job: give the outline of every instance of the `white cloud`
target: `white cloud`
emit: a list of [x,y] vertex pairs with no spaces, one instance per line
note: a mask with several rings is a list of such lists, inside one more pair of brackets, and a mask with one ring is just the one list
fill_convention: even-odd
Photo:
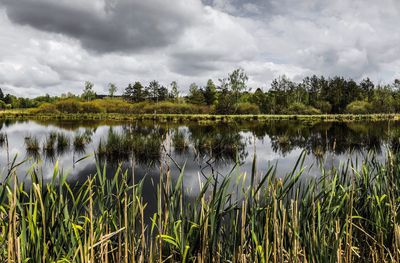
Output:
[[[308,74],[341,75],[358,79],[368,76],[377,81],[391,82],[400,73],[400,34],[397,29],[400,22],[400,3],[394,0],[372,1],[284,0],[280,1],[240,0],[188,0],[169,2],[161,0],[138,1],[116,0],[100,0],[84,2],[76,0],[55,2],[49,0],[27,1],[0,0],[0,87],[13,94],[31,96],[39,95],[43,93],[58,94],[69,91],[80,93],[85,79],[94,82],[97,92],[104,93],[108,82],[115,82],[122,90],[129,82],[141,81],[146,84],[154,78],[166,85],[176,79],[184,91],[192,81],[204,85],[208,78],[218,79],[240,66],[246,70],[250,78],[249,83],[253,88],[261,86],[267,88],[272,79],[284,74],[297,80]],[[27,13],[25,2],[33,9]]]

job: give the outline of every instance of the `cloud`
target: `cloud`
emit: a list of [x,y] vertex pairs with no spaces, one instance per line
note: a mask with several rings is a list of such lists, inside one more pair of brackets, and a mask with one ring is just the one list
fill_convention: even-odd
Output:
[[165,46],[175,41],[185,29],[189,25],[196,20],[196,9],[199,5],[195,0],[176,0],[173,5],[166,1],[162,0],[140,1],[142,0],[96,1],[97,5],[88,5],[81,8],[81,1],[70,1],[34,0],[1,0],[11,21],[23,25],[28,25],[41,30],[56,33],[60,33],[78,39],[84,47],[101,53],[110,52],[126,52]]
[[235,68],[242,67],[249,74],[249,86],[267,88],[272,79],[284,74],[296,80],[310,74],[341,75],[358,80],[369,75],[374,81],[391,82],[400,73],[400,36],[397,29],[400,19],[400,2],[393,0],[338,1],[318,0],[176,0],[172,1],[158,0],[94,0],[90,1],[72,0],[0,0],[0,87],[16,95],[32,96],[48,93],[56,95],[68,91],[80,93],[85,80],[94,82],[97,93],[104,93],[109,82],[115,82],[121,92],[129,82],[140,81],[146,84],[155,78],[165,85],[176,79],[184,93],[193,81],[203,86],[209,78],[216,79],[224,77]]

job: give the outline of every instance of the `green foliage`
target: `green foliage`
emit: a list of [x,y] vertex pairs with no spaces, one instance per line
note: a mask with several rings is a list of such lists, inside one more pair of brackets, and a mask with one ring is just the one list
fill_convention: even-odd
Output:
[[127,88],[125,90],[124,95],[123,95],[126,100],[133,102],[140,102],[145,100],[147,96],[145,89],[140,82],[136,82],[132,85],[133,84],[129,84]]
[[203,94],[205,103],[210,106],[214,104],[217,98],[217,91],[216,87],[214,83],[210,78],[207,82],[207,85],[205,86]]
[[131,109],[133,104],[129,103],[126,101],[121,99],[115,98],[106,98],[104,99],[100,99],[89,102],[89,104],[92,104],[101,109],[101,112],[112,113],[131,113]]
[[6,107],[7,107],[5,102],[1,100],[0,101],[0,109],[6,109]]
[[171,89],[170,96],[169,94],[170,99],[174,100],[174,101],[178,100],[180,92],[179,93],[179,88],[177,83],[176,81],[172,81],[170,85]]
[[305,104],[298,102],[296,102],[292,104],[285,110],[286,115],[287,114],[291,114],[310,115],[316,115],[321,114],[321,111],[311,106],[303,105]]
[[[349,160],[345,166],[333,169],[321,168],[321,173],[315,177],[306,177],[305,152],[301,155],[287,174],[278,174],[275,166],[271,166],[262,174],[256,170],[257,157],[253,158],[252,172],[248,175],[234,171],[222,176],[217,172],[212,172],[203,180],[197,193],[190,193],[192,198],[187,198],[184,183],[186,173],[184,165],[175,174],[169,169],[160,169],[159,183],[150,183],[154,189],[154,203],[150,205],[145,202],[143,189],[146,179],[135,181],[129,172],[120,165],[112,175],[107,166],[96,165],[97,169],[95,174],[82,179],[76,184],[69,182],[68,177],[59,167],[58,163],[54,164],[53,176],[47,183],[43,182],[38,164],[33,164],[26,172],[30,185],[19,181],[17,176],[8,176],[0,187],[0,262],[213,262],[216,258],[220,262],[398,262],[400,245],[396,240],[399,234],[398,217],[399,200],[396,194],[400,191],[399,160],[389,152],[385,163],[376,162],[376,156],[367,157],[359,165],[353,166]],[[160,147],[156,139],[149,136],[154,143],[146,148]],[[18,170],[18,164],[11,164],[12,171]],[[122,139],[115,135],[114,141]]]
[[237,114],[250,114],[254,115],[256,114],[260,114],[260,110],[258,106],[254,104],[250,103],[239,103],[237,107]]
[[99,113],[106,112],[106,109],[103,107],[102,107],[96,103],[84,102],[85,103],[81,103],[81,106],[80,111],[84,113]]
[[315,102],[315,108],[319,109],[322,113],[327,114],[331,112],[332,108],[331,104],[327,101],[320,100]]
[[152,113],[156,112],[159,114],[165,113],[174,114],[193,114],[206,113],[208,112],[207,107],[205,107],[189,104],[182,103],[178,104],[172,102],[164,101],[165,102],[160,102],[157,104],[149,104],[147,103],[142,106],[144,107],[135,107],[132,112],[137,114],[138,113]]
[[[186,102],[190,104],[197,105],[193,111],[197,113],[202,113],[205,106],[217,114],[240,114],[239,103],[251,103],[257,105],[262,114],[313,114],[321,113],[328,114],[342,114],[350,111],[355,112],[388,113],[400,113],[400,80],[396,80],[391,84],[375,86],[371,80],[367,78],[358,83],[354,80],[336,76],[328,78],[314,75],[310,77],[305,77],[301,82],[295,82],[284,75],[273,80],[270,88],[265,92],[258,87],[253,94],[247,86],[248,78],[244,70],[239,68],[234,70],[225,78],[220,79],[218,88],[210,78],[205,87],[199,87],[194,83],[190,85],[188,96],[184,98],[179,97],[179,88],[177,82],[173,81],[169,86],[170,90],[155,80],[151,81],[146,88],[139,81],[127,86],[123,95],[126,102],[114,97],[116,86],[110,82],[109,87],[109,97],[102,95],[97,96],[93,90],[92,82],[86,82],[84,90],[80,100],[74,95],[70,93],[61,95],[61,97],[52,97],[47,94],[33,99],[17,97],[7,93],[2,99],[0,94],[0,109],[35,108],[39,109],[31,112],[56,113],[140,113],[148,110],[140,109],[136,103],[145,102],[141,106],[154,109],[154,113],[170,113],[168,112],[159,112],[153,104],[166,101],[172,101],[178,104]],[[181,110],[181,106],[172,107],[169,105],[159,110],[170,110],[174,112],[187,112],[187,110]],[[372,104],[372,110],[361,110],[359,101],[364,101]],[[47,106],[40,106],[44,103],[50,103],[56,105],[56,110]],[[104,98],[101,100],[116,99],[113,101],[100,102],[94,98]],[[82,104],[82,100],[88,102],[97,101],[93,104]]]
[[189,88],[188,102],[192,104],[201,105],[205,104],[205,99],[203,90],[196,85],[198,84],[192,83]]
[[109,88],[108,92],[109,90],[109,95],[110,97],[114,97],[114,96],[117,91],[117,86],[113,83],[109,83]]
[[224,115],[229,114],[235,114],[236,110],[237,110],[236,97],[235,95],[226,89],[223,89],[221,93],[219,94],[216,106],[215,107],[215,113]]
[[34,113],[49,114],[56,114],[60,113],[60,112],[55,104],[47,103],[43,103],[37,108],[33,110]]
[[96,94],[93,89],[94,85],[94,84],[86,80],[85,85],[82,95],[82,98],[87,101],[89,101],[95,99],[96,95]]
[[78,113],[82,112],[82,104],[79,100],[70,98],[72,99],[68,99],[57,101],[55,104],[55,105],[58,111],[64,113]]
[[346,108],[346,112],[352,114],[368,114],[373,112],[372,104],[366,101],[352,101]]

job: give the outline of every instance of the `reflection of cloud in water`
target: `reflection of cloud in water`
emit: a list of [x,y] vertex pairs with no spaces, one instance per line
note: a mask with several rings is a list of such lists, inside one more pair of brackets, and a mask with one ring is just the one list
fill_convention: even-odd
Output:
[[[319,176],[320,170],[319,162],[323,164],[324,168],[336,167],[346,162],[350,156],[354,161],[363,157],[369,149],[385,148],[381,146],[388,144],[388,138],[398,138],[400,127],[399,123],[392,124],[390,134],[386,129],[386,123],[363,124],[363,129],[354,130],[355,125],[331,124],[306,125],[296,122],[292,123],[281,122],[277,123],[242,125],[223,124],[205,125],[191,124],[186,125],[171,124],[157,125],[153,123],[119,124],[112,128],[115,133],[129,134],[130,138],[142,138],[139,136],[148,136],[153,131],[164,139],[169,129],[171,133],[179,131],[183,133],[188,141],[188,148],[183,151],[175,151],[172,145],[164,141],[167,150],[175,161],[181,166],[186,163],[185,168],[184,186],[189,195],[196,195],[199,189],[199,181],[205,181],[204,176],[209,176],[212,168],[204,161],[211,159],[213,169],[222,175],[229,174],[237,158],[243,164],[237,169],[238,173],[246,172],[248,181],[251,173],[254,148],[254,141],[257,157],[257,174],[264,174],[270,166],[277,165],[277,176],[282,177],[291,171],[302,152],[306,150],[305,169],[305,174],[311,176]],[[35,136],[39,139],[41,147],[50,132],[61,132],[69,136],[71,145],[75,134],[84,133],[86,129],[90,129],[91,140],[85,147],[85,152],[81,153],[73,151],[72,145],[63,153],[55,153],[54,157],[59,163],[60,168],[68,174],[68,181],[78,181],[96,173],[95,157],[93,153],[97,150],[100,140],[104,143],[110,131],[110,126],[103,124],[97,126],[93,124],[84,128],[69,122],[66,126],[59,122],[47,124],[29,121],[12,123],[2,126],[1,131],[8,134],[10,159],[18,154],[18,161],[22,161],[27,157],[24,141],[24,137],[28,135]],[[137,180],[146,176],[145,189],[151,196],[155,193],[152,182],[157,183],[159,179],[159,169],[160,161],[155,167],[139,162],[135,170]],[[41,148],[40,152],[43,161],[39,166],[44,179],[52,179],[54,162],[46,160]],[[6,147],[0,148],[0,164],[4,172],[7,166],[7,156]],[[35,161],[31,159],[18,169],[18,176],[23,180],[27,169]],[[176,180],[179,175],[178,169],[170,162],[172,180]],[[108,163],[107,172],[113,175],[118,163]],[[122,159],[124,169],[128,169],[131,161]],[[385,151],[381,150],[378,159],[383,160]],[[93,155],[76,163],[75,162],[89,154]],[[73,127],[73,129],[64,129],[59,127]],[[142,148],[149,150],[145,143]],[[153,148],[157,150],[157,144],[153,144]],[[253,137],[254,132],[258,137]],[[127,154],[129,159],[132,154]],[[237,149],[240,153],[236,154]]]

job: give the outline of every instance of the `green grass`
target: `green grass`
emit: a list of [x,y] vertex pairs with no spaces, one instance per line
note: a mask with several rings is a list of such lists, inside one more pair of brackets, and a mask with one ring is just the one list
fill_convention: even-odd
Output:
[[44,183],[32,168],[27,172],[33,183],[27,186],[15,176],[16,167],[11,168],[6,181],[0,185],[0,262],[215,262],[400,262],[400,227],[399,223],[400,161],[389,153],[386,164],[377,163],[371,155],[357,168],[349,162],[337,169],[321,171],[319,177],[307,179],[301,176],[306,168],[303,164],[305,155],[300,156],[292,171],[285,175],[276,174],[274,166],[264,173],[257,172],[255,156],[251,173],[248,177],[235,171],[225,176],[210,174],[202,184],[195,198],[188,199],[183,184],[185,177],[184,166],[174,181],[168,169],[161,169],[159,181],[155,183],[155,210],[149,215],[143,192],[144,182],[135,180],[134,175],[119,169],[112,175],[106,175],[106,167],[97,166],[97,173],[78,184],[67,183],[67,175],[61,173],[56,162],[53,177],[50,182]]

